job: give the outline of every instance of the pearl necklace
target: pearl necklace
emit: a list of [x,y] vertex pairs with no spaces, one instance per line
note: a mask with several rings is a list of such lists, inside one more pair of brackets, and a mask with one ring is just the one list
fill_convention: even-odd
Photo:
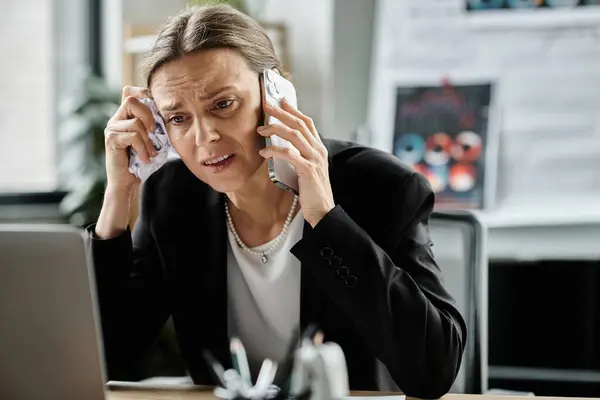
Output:
[[268,256],[277,250],[282,240],[286,237],[289,226],[294,216],[294,212],[298,203],[298,196],[294,196],[294,198],[290,210],[284,223],[283,229],[280,233],[274,240],[271,246],[262,252],[258,252],[251,249],[242,241],[237,232],[233,223],[229,208],[227,198],[225,202],[225,209],[228,227],[240,247],[249,254],[259,257],[263,263],[268,263]]

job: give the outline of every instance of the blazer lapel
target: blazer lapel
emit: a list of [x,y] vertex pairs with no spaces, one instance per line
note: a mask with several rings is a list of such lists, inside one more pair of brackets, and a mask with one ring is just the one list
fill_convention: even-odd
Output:
[[[223,196],[209,188],[203,187],[197,190],[192,189],[186,195],[189,199],[179,212],[180,218],[185,219],[184,224],[188,227],[178,239],[179,243],[176,248],[177,268],[177,279],[180,286],[179,293],[174,293],[175,297],[180,299],[174,313],[174,322],[181,324],[183,329],[179,330],[181,345],[189,356],[187,359],[189,367],[204,376],[200,371],[207,371],[207,366],[202,355],[202,350],[210,349],[214,356],[227,368],[231,367],[227,320],[227,237]],[[177,309],[182,311],[177,318]]]
[[210,317],[206,319],[205,330],[207,334],[205,341],[207,347],[213,349],[215,357],[227,367],[231,367],[231,360],[229,348],[228,326],[227,289],[227,237],[226,220],[224,204],[225,196],[209,188],[207,203],[206,227],[198,227],[208,236],[204,242],[209,245],[205,247],[207,264],[206,281],[204,285],[205,292],[206,310],[209,310]]
[[[313,282],[313,278],[305,267],[302,264],[301,269],[300,309],[300,324],[301,332],[304,332],[308,325],[315,324],[319,327],[322,325],[323,317],[323,308],[320,300],[321,295],[317,287]],[[312,230],[311,225],[305,220],[303,230],[303,237],[308,236]]]

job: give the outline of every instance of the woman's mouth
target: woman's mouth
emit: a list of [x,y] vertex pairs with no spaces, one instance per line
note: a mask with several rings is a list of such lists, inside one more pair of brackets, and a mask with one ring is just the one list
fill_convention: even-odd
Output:
[[221,172],[232,164],[235,158],[235,154],[227,154],[220,156],[209,159],[202,162],[202,165],[207,168],[213,173],[217,173]]

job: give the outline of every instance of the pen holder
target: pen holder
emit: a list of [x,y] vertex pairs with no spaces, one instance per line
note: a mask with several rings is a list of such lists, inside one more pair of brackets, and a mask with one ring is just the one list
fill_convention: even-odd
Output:
[[316,345],[310,343],[305,344],[296,351],[290,386],[290,398],[298,398],[306,396],[312,400],[339,400],[343,399],[349,395],[349,388],[347,368],[344,354],[340,346],[335,343],[330,342]]
[[206,351],[205,356],[215,376],[216,381],[221,384],[213,391],[216,397],[226,400],[278,400],[282,399],[291,400],[341,400],[349,396],[349,387],[346,361],[343,351],[340,346],[332,342],[323,343],[305,337],[289,354],[283,381],[287,383],[284,390],[274,384],[275,377],[278,367],[277,363],[268,359],[264,360],[255,383],[253,385],[244,347],[238,339],[232,339],[231,348],[234,369],[226,370]]

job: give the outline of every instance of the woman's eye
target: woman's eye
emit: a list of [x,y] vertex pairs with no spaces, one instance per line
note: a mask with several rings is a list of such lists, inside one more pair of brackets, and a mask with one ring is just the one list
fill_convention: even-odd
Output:
[[170,122],[174,124],[179,124],[184,122],[185,118],[182,116],[174,116],[170,118],[169,121]]
[[229,107],[230,107],[233,102],[233,100],[223,100],[216,103],[215,106],[216,109],[225,109]]

